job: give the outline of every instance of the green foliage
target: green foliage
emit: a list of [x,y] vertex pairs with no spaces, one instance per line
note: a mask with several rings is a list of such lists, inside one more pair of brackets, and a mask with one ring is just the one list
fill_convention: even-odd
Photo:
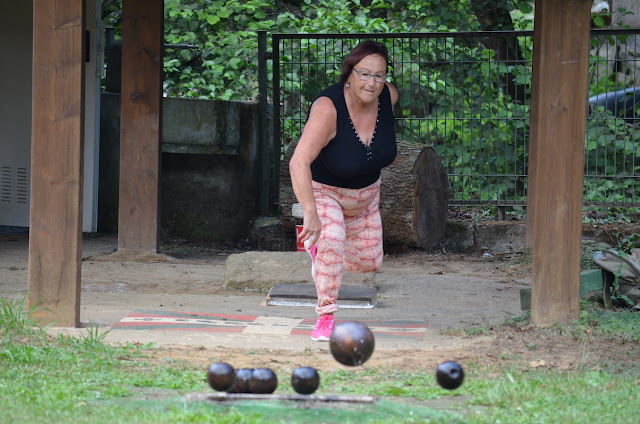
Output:
[[[470,12],[469,0],[402,0],[391,2],[374,0],[367,6],[357,0],[342,1],[338,0],[290,2],[266,2],[262,0],[165,0],[165,43],[198,45],[197,49],[167,48],[165,52],[165,94],[170,97],[206,98],[226,100],[243,100],[257,98],[257,31],[264,30],[270,33],[370,33],[444,31],[466,31],[479,29],[478,23]],[[105,24],[116,28],[116,35],[120,35],[121,0],[105,1],[103,13]],[[509,10],[522,12],[518,17],[530,13],[531,5],[528,0],[502,0]]]
[[257,30],[270,29],[276,25],[273,9],[263,6],[264,2],[252,0],[242,2],[235,0],[193,1],[166,0],[165,5],[165,42],[169,44],[196,44],[200,49],[167,49],[165,53],[165,92],[169,97],[208,98],[243,100],[255,97],[258,90],[257,79]]
[[[458,39],[451,37],[425,41],[417,39],[383,40],[394,54],[390,79],[401,91],[399,107],[400,136],[403,140],[431,144],[445,163],[456,202],[486,204],[522,203],[526,200],[531,78],[532,39],[520,36],[516,41],[521,57],[517,62],[505,62],[480,39]],[[165,43],[173,45],[194,45],[198,48],[166,48],[164,60],[164,92],[169,97],[251,101],[258,96],[258,30],[267,31],[268,37],[274,33],[335,33],[454,32],[479,30],[482,26],[472,12],[482,2],[469,0],[399,0],[392,2],[380,0],[310,0],[271,2],[260,0],[165,0]],[[585,144],[585,182],[584,201],[589,203],[622,202],[634,198],[640,186],[637,176],[640,171],[640,134],[630,122],[601,108],[593,111],[588,120]],[[344,56],[360,40],[346,39],[330,40],[282,40],[280,58],[283,152],[291,141],[299,137],[305,121],[309,103],[320,90],[337,79]],[[495,22],[495,29],[531,29],[533,4],[530,0],[497,0],[489,5],[495,10],[508,10],[511,21]],[[607,64],[606,58],[593,56],[589,96],[619,89],[615,72]],[[121,0],[110,0],[104,6],[105,23],[119,29]],[[511,98],[504,84],[517,85],[525,101]],[[592,42],[613,45],[617,42],[611,35]],[[272,61],[267,61],[267,78],[272,76]]]
[[633,125],[629,124],[627,119],[615,116],[609,111],[600,106],[594,111],[587,123],[587,132],[585,166],[585,201],[600,202],[622,202],[635,197],[640,187],[640,183],[637,178],[640,173],[640,163],[636,159],[640,154],[640,134]]

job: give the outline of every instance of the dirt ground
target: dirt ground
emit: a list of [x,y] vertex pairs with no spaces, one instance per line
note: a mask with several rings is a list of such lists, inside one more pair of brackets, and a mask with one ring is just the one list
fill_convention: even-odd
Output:
[[[497,255],[486,257],[479,254],[466,255],[443,253],[436,254],[419,251],[386,256],[381,272],[376,277],[380,305],[369,310],[344,310],[342,318],[365,319],[421,319],[429,322],[429,330],[422,344],[397,344],[372,357],[367,365],[409,370],[433,367],[444,360],[454,359],[462,363],[481,363],[487,365],[564,369],[588,367],[596,369],[609,361],[621,364],[635,361],[639,349],[637,344],[593,339],[587,330],[574,335],[557,328],[539,329],[529,326],[496,327],[508,318],[520,315],[519,290],[531,284],[531,259],[520,255]],[[270,309],[263,304],[264,294],[223,291],[225,261],[228,255],[242,251],[218,246],[171,242],[163,247],[162,256],[139,258],[134,262],[122,260],[113,255],[117,247],[116,237],[101,235],[84,237],[83,250],[81,320],[108,328],[136,308],[164,308],[194,311],[208,311],[289,317],[313,317],[312,311],[293,308]],[[239,367],[269,366],[284,372],[303,365],[324,369],[341,368],[331,356],[326,343],[298,342],[288,345],[290,338],[253,345],[243,339],[232,343],[220,338],[211,349],[199,339],[189,342],[159,344],[155,354],[160,361],[166,358],[183,359],[205,366],[215,360],[225,360]],[[0,296],[6,299],[17,299],[27,294],[28,240],[27,235],[0,235]]]

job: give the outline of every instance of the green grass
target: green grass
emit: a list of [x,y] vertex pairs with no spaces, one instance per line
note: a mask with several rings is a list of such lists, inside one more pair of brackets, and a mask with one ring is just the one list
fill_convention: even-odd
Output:
[[496,379],[471,379],[464,389],[475,394],[472,404],[484,408],[487,414],[483,416],[469,416],[468,423],[498,422],[509,423],[587,423],[591,422],[624,423],[637,422],[637,412],[640,407],[640,397],[637,392],[639,375],[637,369],[628,374],[613,375],[603,371],[586,370],[581,372],[550,370],[534,371],[525,373],[509,369]]
[[[406,371],[382,367],[362,367],[352,370],[322,371],[322,385],[318,394],[381,396],[376,405],[310,407],[283,401],[255,402],[246,401],[219,405],[203,402],[188,402],[185,395],[195,392],[208,392],[204,370],[190,363],[159,358],[152,345],[109,345],[103,342],[105,333],[92,326],[85,337],[49,336],[32,321],[22,302],[0,300],[0,423],[339,423],[566,423],[593,422],[622,423],[637,422],[640,405],[640,365],[603,363],[598,367],[578,367],[568,371],[541,368],[488,365],[470,358],[465,364],[465,383],[456,391],[447,391],[438,387],[430,367]],[[640,321],[637,313],[603,311],[584,305],[580,319],[570,326],[560,326],[545,331],[563,332],[570,337],[596,337],[636,346],[632,353],[640,353]],[[288,376],[279,375],[281,383],[276,393],[294,393],[285,382]],[[507,325],[516,326],[526,325],[528,317],[510,318]]]

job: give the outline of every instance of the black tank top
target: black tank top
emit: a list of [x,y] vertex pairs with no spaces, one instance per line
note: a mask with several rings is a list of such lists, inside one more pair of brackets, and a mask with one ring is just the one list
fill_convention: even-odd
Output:
[[381,169],[391,164],[395,159],[397,151],[394,123],[395,119],[392,109],[390,93],[386,83],[378,99],[379,109],[375,132],[369,147],[365,146],[360,140],[351,122],[343,92],[343,84],[338,83],[324,90],[318,97],[327,97],[331,99],[337,111],[336,135],[321,151],[319,155],[311,165],[312,179],[317,182],[337,187],[355,189],[364,188],[376,182],[380,176]]

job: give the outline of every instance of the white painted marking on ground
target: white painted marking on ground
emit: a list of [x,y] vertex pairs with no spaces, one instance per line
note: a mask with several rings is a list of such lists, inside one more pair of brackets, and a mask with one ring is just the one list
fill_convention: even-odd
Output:
[[297,319],[274,317],[257,317],[255,320],[247,324],[247,326],[243,331],[244,334],[252,334],[287,335],[303,320]]

